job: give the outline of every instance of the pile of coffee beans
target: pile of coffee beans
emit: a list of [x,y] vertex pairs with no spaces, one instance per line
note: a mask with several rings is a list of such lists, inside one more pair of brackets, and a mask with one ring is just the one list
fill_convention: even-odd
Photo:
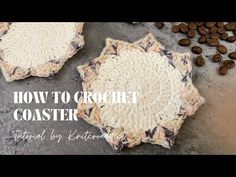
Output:
[[[232,43],[236,41],[236,22],[188,22],[184,23],[181,23],[177,25],[172,25],[172,33],[181,33],[186,36],[178,41],[178,43],[181,46],[185,47],[191,45],[191,40],[195,37],[197,37],[197,33],[199,34],[198,39],[199,46],[193,46],[191,49],[192,53],[199,55],[195,59],[195,65],[201,67],[205,65],[205,59],[201,54],[204,48],[204,45],[207,45],[216,49],[215,53],[212,57],[212,61],[220,64],[219,71],[219,75],[226,75],[228,72],[228,70],[235,67],[235,63],[234,60],[236,60],[236,51],[230,52],[230,54],[228,50],[225,46],[220,43],[221,41],[225,41],[229,43]],[[161,29],[166,25],[162,22],[156,22],[155,24],[158,29]],[[226,54],[228,59],[222,61],[225,57]],[[233,35],[229,35],[230,32]]]

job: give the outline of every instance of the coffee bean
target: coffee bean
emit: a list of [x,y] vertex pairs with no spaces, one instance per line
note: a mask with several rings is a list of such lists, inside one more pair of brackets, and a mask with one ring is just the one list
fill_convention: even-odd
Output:
[[195,22],[195,24],[199,27],[204,25],[204,22]]
[[227,48],[223,45],[219,45],[217,48],[218,51],[222,54],[226,54],[227,52]]
[[179,45],[182,46],[188,46],[192,43],[191,42],[188,38],[184,38],[184,39],[179,40]]
[[219,44],[219,40],[217,39],[208,39],[207,41],[209,46],[217,46]]
[[201,36],[198,40],[198,41],[200,44],[204,44],[207,43],[207,37],[205,36]]
[[202,55],[199,56],[198,55],[195,61],[195,64],[200,67],[203,66],[204,66],[205,62],[204,57],[203,59]]
[[201,36],[205,36],[207,33],[206,28],[203,26],[202,26],[198,28],[198,31]]
[[180,32],[185,33],[189,32],[188,31],[188,26],[186,24],[183,23],[179,24],[179,26]]
[[164,27],[164,23],[162,22],[156,22],[155,24],[158,29],[162,29]]
[[188,26],[189,29],[192,30],[196,30],[197,28],[196,24],[192,23],[191,22]]
[[220,34],[221,34],[225,33],[226,29],[225,31],[224,27],[219,27],[217,32]]
[[178,25],[174,25],[172,26],[172,30],[174,33],[178,33],[179,31],[179,26]]
[[228,37],[228,33],[223,33],[220,37],[221,40],[226,40]]
[[[222,62],[223,57],[222,56],[228,52],[228,50],[225,45],[220,44],[220,39],[223,40],[230,42],[235,42],[236,40],[236,22],[231,22],[226,24],[223,22],[205,22],[207,23],[201,22],[184,22],[177,25],[172,25],[172,32],[176,33],[180,32],[186,34],[187,38],[182,38],[184,39],[179,40],[178,44],[181,46],[190,46],[191,44],[191,39],[189,38],[194,38],[196,35],[196,31],[198,32],[200,36],[198,39],[198,43],[202,44],[206,44],[206,43],[210,46],[215,46],[217,50],[217,52],[211,57],[212,61],[218,63],[222,64],[219,69],[219,74],[222,75],[226,75],[229,69],[236,67],[236,63],[232,60],[236,60],[236,51],[229,54],[228,56],[230,59],[223,61]],[[198,66],[200,67],[206,65],[205,60],[203,56],[201,55],[202,51],[201,45],[197,46],[195,46],[191,47],[192,54],[193,53],[199,55],[195,58],[194,63]],[[232,31],[233,35],[229,36],[227,31]]]
[[236,67],[235,66],[235,62],[232,60],[226,60],[223,62],[223,66],[226,66],[228,70],[229,69]]
[[236,60],[236,52],[233,52],[229,54],[229,58]]
[[216,33],[212,34],[211,34],[208,36],[212,39],[219,39],[220,35]]
[[193,46],[191,50],[194,54],[201,54],[202,53],[202,49],[198,46]]
[[216,25],[216,22],[206,22],[205,26],[206,28],[210,28]]
[[218,22],[216,23],[217,27],[222,28],[220,27],[224,27],[224,23],[222,22]]
[[216,33],[217,33],[218,29],[216,26],[214,26],[210,28],[209,31],[211,34]]
[[225,40],[228,42],[232,43],[236,41],[236,36],[230,36]]
[[195,35],[195,30],[189,30],[187,35],[189,38],[193,38]]
[[236,22],[231,22],[225,25],[224,24],[224,28],[228,31],[231,31],[236,30]]
[[222,75],[226,75],[228,71],[228,68],[225,66],[221,66],[219,69],[219,74]]
[[213,55],[212,59],[214,62],[218,62],[222,60],[222,56],[218,53],[214,54],[216,55]]

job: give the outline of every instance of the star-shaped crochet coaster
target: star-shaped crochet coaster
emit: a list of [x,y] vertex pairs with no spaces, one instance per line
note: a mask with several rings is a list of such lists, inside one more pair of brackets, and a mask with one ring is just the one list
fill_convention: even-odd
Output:
[[118,104],[98,103],[94,101],[91,103],[85,103],[83,96],[80,98],[77,111],[78,117],[82,118],[90,124],[100,128],[106,139],[112,146],[116,150],[120,151],[125,147],[131,148],[143,142],[161,145],[166,148],[171,148],[182,124],[186,117],[194,114],[197,109],[206,101],[200,95],[198,91],[192,83],[192,67],[190,59],[190,54],[173,52],[165,50],[163,46],[156,40],[151,33],[144,38],[133,43],[129,43],[117,40],[107,39],[105,47],[100,56],[89,63],[78,67],[78,70],[82,78],[83,91],[95,93],[116,92],[138,92],[138,100],[136,104]]
[[0,22],[0,66],[5,77],[7,81],[20,80],[31,76],[46,77],[51,76],[59,71],[66,61],[74,55],[78,50],[82,48],[84,44],[84,40],[82,34],[83,27],[83,23],[47,23],[45,22],[41,23],[35,22],[37,23],[6,23]]

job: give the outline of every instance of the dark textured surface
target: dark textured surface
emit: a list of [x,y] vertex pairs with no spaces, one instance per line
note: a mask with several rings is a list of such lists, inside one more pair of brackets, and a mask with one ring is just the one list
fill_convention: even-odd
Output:
[[[126,149],[120,153],[114,152],[104,139],[87,141],[81,140],[70,142],[63,138],[60,143],[46,139],[42,141],[37,140],[27,141],[20,139],[14,140],[14,130],[26,130],[34,134],[41,133],[45,128],[47,137],[53,129],[65,137],[67,136],[70,130],[77,130],[81,134],[84,132],[89,131],[96,135],[100,134],[98,129],[89,125],[85,122],[81,120],[78,122],[16,122],[13,118],[13,111],[21,107],[33,109],[40,108],[76,109],[76,103],[54,105],[51,97],[46,106],[33,104],[27,105],[13,105],[13,91],[68,91],[72,95],[77,91],[82,90],[80,77],[76,69],[78,65],[83,64],[95,57],[99,55],[105,44],[105,39],[108,37],[132,42],[143,37],[149,32],[153,32],[157,38],[167,49],[174,50],[181,52],[187,52],[194,43],[190,47],[184,48],[177,45],[177,41],[183,35],[170,33],[170,26],[169,22],[162,30],[157,30],[153,23],[144,23],[133,25],[126,23],[85,23],[84,33],[86,45],[80,52],[66,63],[61,71],[51,78],[29,78],[25,80],[7,83],[0,72],[0,154],[236,154],[236,115],[236,96],[235,92],[236,88],[236,70],[234,69],[226,76],[222,77],[217,75],[216,69],[218,65],[211,62],[208,58],[213,55],[215,50],[207,46],[203,54],[207,57],[206,66],[202,68],[196,68],[194,65],[194,83],[199,89],[202,95],[207,101],[192,118],[187,119],[182,128],[177,138],[175,146],[172,150],[167,150],[157,145],[143,144],[133,149]],[[231,43],[228,47],[230,51],[235,50],[235,45]]]

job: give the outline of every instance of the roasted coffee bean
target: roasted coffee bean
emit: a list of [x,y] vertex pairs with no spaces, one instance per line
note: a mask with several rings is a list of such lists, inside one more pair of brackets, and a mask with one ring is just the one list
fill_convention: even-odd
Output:
[[198,41],[200,44],[204,44],[207,43],[207,37],[205,36],[201,36],[198,40]]
[[210,28],[216,25],[216,22],[206,22],[205,26],[206,28]]
[[218,47],[217,45],[217,50],[222,54],[226,54],[227,52],[227,48],[223,45],[219,45]]
[[199,27],[204,25],[204,22],[195,22],[195,24]]
[[155,24],[158,29],[162,29],[164,27],[164,23],[162,22],[156,22]]
[[195,30],[189,30],[187,35],[189,38],[193,38],[195,35]]
[[186,33],[190,30],[188,30],[188,26],[186,24],[182,23],[180,24],[179,25],[180,32],[185,33]]
[[215,62],[220,62],[222,60],[222,56],[218,53],[217,52],[214,56],[213,54],[212,60]]
[[208,39],[207,41],[209,46],[217,46],[219,44],[219,40],[217,39]]
[[210,28],[209,31],[211,34],[216,33],[217,33],[218,29],[216,26],[214,26]]
[[219,74],[222,75],[226,75],[228,71],[228,68],[225,66],[221,66],[219,69]]
[[212,39],[219,39],[220,35],[216,33],[212,34],[211,34],[208,36]]
[[226,40],[226,41],[231,43],[236,41],[236,36],[229,36]]
[[179,41],[179,45],[184,46],[189,46],[191,44],[191,40],[187,39],[189,38],[185,38],[180,40]]
[[224,24],[224,28],[228,31],[231,31],[236,30],[236,22],[231,22],[225,25]]
[[236,60],[236,52],[233,52],[229,54],[229,58]]
[[205,62],[204,57],[203,59],[202,55],[199,56],[198,55],[195,61],[195,64],[200,67],[203,66],[204,66]]
[[220,37],[221,40],[226,40],[228,37],[228,33],[223,33]]
[[192,30],[196,30],[197,28],[196,24],[192,23],[191,22],[188,26],[189,29]]
[[222,28],[220,27],[224,27],[224,23],[222,22],[218,22],[216,23],[217,27]]
[[225,31],[224,27],[219,27],[217,32],[220,34],[221,34],[225,33],[226,29]]
[[201,36],[205,36],[207,33],[206,28],[203,26],[202,26],[198,28],[198,31]]
[[178,25],[174,25],[172,26],[172,30],[174,33],[178,33],[179,31],[179,26]]
[[235,62],[232,60],[226,60],[223,62],[223,66],[226,66],[228,70],[229,69],[236,67],[235,66]]
[[202,49],[198,46],[193,46],[191,50],[194,54],[201,54],[202,53]]

